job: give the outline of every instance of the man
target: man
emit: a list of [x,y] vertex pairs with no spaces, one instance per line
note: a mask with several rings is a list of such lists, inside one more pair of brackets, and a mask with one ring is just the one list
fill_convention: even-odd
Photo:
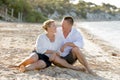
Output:
[[82,48],[83,46],[83,40],[81,35],[79,31],[78,31],[74,28],[72,27],[74,23],[74,22],[73,18],[68,16],[69,17],[64,17],[62,23],[62,27],[58,28],[57,33],[57,35],[61,37],[60,39],[62,47],[61,47],[60,51],[61,51],[59,55],[60,55],[60,57],[58,56],[55,57],[54,60],[51,61],[58,66],[66,67],[69,68],[78,70],[76,69],[79,69],[71,64],[74,64],[77,59],[85,68],[89,73],[93,74],[92,70],[90,69],[86,60],[84,56],[79,48]]

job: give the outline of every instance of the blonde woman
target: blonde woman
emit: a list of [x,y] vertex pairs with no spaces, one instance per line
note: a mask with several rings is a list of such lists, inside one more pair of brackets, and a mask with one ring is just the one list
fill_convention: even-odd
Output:
[[59,39],[56,35],[55,37],[56,29],[55,21],[53,20],[48,20],[44,22],[42,26],[43,28],[46,32],[46,33],[39,35],[36,41],[35,49],[36,47],[35,51],[33,51],[31,55],[24,60],[17,66],[12,66],[15,67],[19,68],[20,72],[24,72],[30,70],[41,69],[51,66],[51,62],[49,60],[50,55],[51,57],[51,59],[53,58],[54,60],[55,55],[52,55],[52,57],[51,54],[56,54],[57,52],[58,49],[59,51],[60,45]]

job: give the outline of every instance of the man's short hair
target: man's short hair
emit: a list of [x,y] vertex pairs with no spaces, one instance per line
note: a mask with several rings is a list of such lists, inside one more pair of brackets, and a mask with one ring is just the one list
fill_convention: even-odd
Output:
[[67,16],[63,18],[63,19],[68,21],[72,26],[74,22],[74,21],[72,17],[71,16]]

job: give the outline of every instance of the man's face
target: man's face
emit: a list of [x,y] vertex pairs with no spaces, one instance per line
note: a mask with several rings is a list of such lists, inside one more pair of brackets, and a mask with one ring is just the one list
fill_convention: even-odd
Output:
[[71,28],[69,22],[67,20],[63,20],[62,23],[62,28],[65,30]]

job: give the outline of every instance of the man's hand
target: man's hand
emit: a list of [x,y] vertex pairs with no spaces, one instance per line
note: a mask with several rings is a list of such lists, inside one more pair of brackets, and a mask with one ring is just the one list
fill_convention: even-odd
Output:
[[60,49],[61,52],[64,52],[64,50],[67,46],[67,43],[65,43]]
[[64,49],[68,46],[72,47],[76,47],[76,45],[74,43],[70,42],[66,42],[60,49],[61,52],[64,52]]

